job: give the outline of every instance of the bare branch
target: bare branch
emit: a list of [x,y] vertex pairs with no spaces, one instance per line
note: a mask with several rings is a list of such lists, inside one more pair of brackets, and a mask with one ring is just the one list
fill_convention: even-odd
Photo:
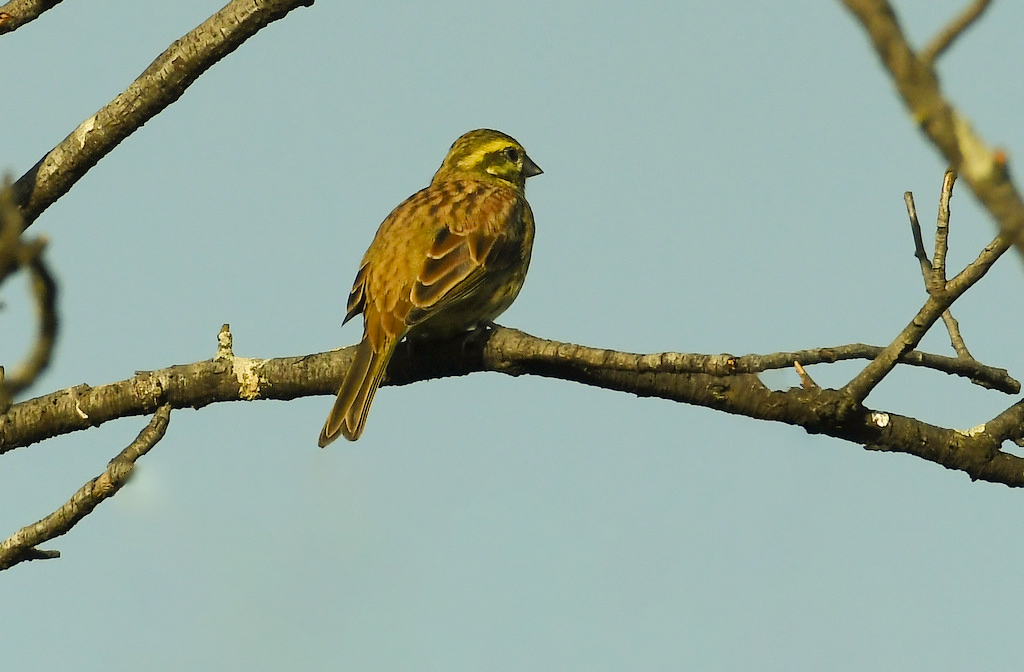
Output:
[[974,361],[974,358],[968,349],[961,333],[958,321],[953,316],[949,309],[942,313],[942,318],[950,338],[951,345],[959,357]]
[[26,246],[32,255],[24,262],[31,276],[32,293],[35,300],[38,323],[36,337],[28,355],[6,378],[0,386],[0,410],[6,410],[7,406],[4,402],[28,388],[49,365],[56,340],[58,328],[58,321],[56,309],[56,284],[44,262],[42,256],[45,241],[39,241],[37,245]]
[[985,248],[977,258],[952,280],[946,284],[946,290],[939,295],[932,295],[911,321],[880,355],[843,388],[854,402],[862,402],[873,389],[896,365],[904,355],[914,349],[935,322],[963,293],[984,276],[994,263],[1011,245],[1010,239],[1000,234]]
[[63,0],[11,0],[0,7],[0,35],[10,32],[37,18],[44,12],[59,4]]
[[1021,445],[1021,440],[1024,436],[1024,399],[1013,405],[984,425],[985,431],[992,435],[995,440],[1000,442],[1010,440]]
[[930,286],[931,263],[924,248],[923,238],[921,229],[912,192],[906,191],[904,197],[912,230],[912,234],[915,246],[915,257],[920,261],[922,273],[924,277],[926,289]]
[[24,360],[10,372],[0,378],[0,413],[6,412],[15,396],[29,387],[49,364],[55,343],[58,326],[56,307],[56,285],[42,257],[46,239],[23,240],[20,214],[10,200],[10,189],[5,187],[0,192],[0,283],[10,273],[20,267],[26,269],[31,277],[31,287],[39,323],[35,339],[29,353]]
[[[844,390],[795,388],[785,391],[770,391],[749,374],[720,377],[703,374],[656,374],[596,369],[589,362],[599,359],[598,350],[581,359],[570,356],[574,350],[591,350],[580,346],[543,341],[514,330],[500,329],[492,335],[483,354],[485,367],[514,375],[525,373],[576,381],[605,388],[688,403],[754,418],[801,426],[810,433],[827,435],[860,444],[870,449],[907,453],[968,474],[973,478],[1024,488],[1024,458],[999,451],[999,442],[987,431],[969,433],[936,426],[893,413],[876,411],[851,404]],[[408,382],[398,377],[400,372],[388,369],[388,379],[391,384]],[[421,357],[417,359],[425,368],[432,365]]]
[[991,0],[976,0],[967,7],[921,51],[920,56],[924,62],[933,65],[935,60],[945,52],[961,34],[977,20],[990,4]]
[[[906,191],[904,195],[910,220],[915,247],[915,256],[919,260],[926,290],[931,292],[933,288],[933,267],[924,249],[922,234],[912,193]],[[941,316],[949,334],[952,347],[959,357],[976,361],[969,351],[961,334],[958,322],[948,308]],[[941,225],[944,211],[945,215],[945,223],[948,228],[949,214],[947,190],[946,185],[951,173],[947,171],[943,185],[939,219]],[[945,272],[943,263],[942,282],[939,287],[944,289],[945,279]],[[953,183],[949,181],[949,193],[951,193]],[[938,232],[936,238],[936,246],[939,247]],[[945,202],[945,208],[941,205]]]
[[[956,175],[948,170],[944,178],[936,236],[936,256],[940,259],[928,266],[912,196],[909,192],[905,194],[915,239],[916,255],[921,261],[926,286],[930,295],[928,300],[911,322],[884,351],[843,388],[854,403],[861,403],[872,390],[895,366],[902,356],[916,346],[938,318],[949,313],[949,308],[955,300],[984,276],[995,262],[1011,246],[1011,239],[1001,233],[966,267],[951,281],[945,282],[945,260],[950,200]],[[970,357],[959,331],[959,326],[950,314],[946,322],[954,346],[964,359]]]
[[[736,373],[755,373],[767,370],[785,368],[798,361],[805,366],[853,360],[873,360],[883,353],[885,347],[857,343],[845,345],[810,349],[792,352],[783,352],[766,355],[747,355],[737,358],[734,367]],[[912,350],[899,356],[898,363],[937,371],[966,378],[983,387],[1010,394],[1020,393],[1021,384],[1004,369],[987,366],[971,358],[949,357]]]
[[282,18],[295,7],[313,5],[313,0],[234,0],[196,28],[175,42],[162,54],[121,94],[82,123],[14,184],[15,202],[20,206],[26,228],[50,205],[63,195],[91,168],[123,140],[149,120],[178,99],[195,80],[215,63],[233,51],[247,39],[272,22]]
[[0,189],[0,283],[17,269],[20,263],[20,238],[23,228],[21,213],[13,203],[9,181],[6,176]]
[[953,157],[952,166],[957,167],[962,160],[954,126],[954,112],[948,103],[942,98],[936,75],[930,64],[923,61],[913,52],[900,27],[890,3],[885,0],[842,0],[846,6],[862,24],[872,41],[876,52],[892,76],[905,103],[908,107],[914,119],[946,156]]
[[794,367],[801,381],[802,386],[806,389],[820,389],[820,387],[806,371],[799,361],[794,361]]
[[[315,394],[332,394],[354,355],[354,346],[337,351],[276,359],[252,359],[221,353],[213,359],[151,371],[139,372],[127,380],[94,387],[80,385],[15,404],[6,416],[0,416],[0,453],[52,437],[100,425],[116,418],[151,414],[164,402],[175,408],[197,408],[215,402],[263,399],[287,400]],[[542,371],[562,364],[630,375],[677,375],[695,373],[721,378],[792,366],[795,360],[807,365],[877,357],[885,348],[860,344],[760,355],[737,356],[672,353],[635,354],[538,339],[521,332],[514,332],[526,346],[517,346],[516,352]],[[454,347],[434,343],[430,358],[412,357],[404,344],[396,353],[385,384],[403,384],[494,369],[515,375],[523,364],[504,353],[493,353],[485,363],[482,352],[472,357],[472,350],[456,338]],[[1021,385],[1004,371],[957,359],[913,351],[902,355],[900,362],[969,378],[986,380],[991,388],[1017,393]],[[526,367],[523,372],[536,373],[534,368]]]
[[67,502],[54,512],[37,522],[24,527],[0,544],[0,570],[7,569],[21,562],[28,560],[59,557],[59,552],[38,550],[36,546],[66,533],[91,512],[104,500],[114,495],[127,481],[133,471],[135,462],[144,455],[165,435],[171,411],[170,406],[162,406],[157,410],[152,419],[134,441],[109,462],[104,472],[81,487]]
[[[984,434],[965,440],[959,432],[888,413],[877,413],[852,404],[844,391],[818,388],[773,391],[764,386],[755,374],[742,372],[776,356],[687,355],[677,353],[631,354],[539,339],[519,331],[497,327],[483,337],[468,340],[463,337],[399,346],[387,371],[385,385],[401,385],[434,378],[464,375],[479,371],[495,371],[515,376],[525,374],[552,377],[599,387],[708,407],[757,419],[781,422],[883,450],[907,452],[984,479],[1024,487],[1024,459],[1010,457],[993,461],[993,438]],[[351,364],[356,346],[326,353],[275,359],[249,359],[228,354],[222,346],[218,358],[139,374],[123,381],[97,387],[78,386],[13,405],[5,416],[0,416],[0,452],[123,417],[153,413],[161,405],[198,408],[213,402],[262,399],[286,400],[317,394],[334,395],[340,378]],[[707,365],[703,371],[692,371],[701,360]],[[879,425],[881,415],[893,421]]]
[[934,294],[940,294],[945,291],[946,275],[946,255],[948,251],[948,231],[950,215],[950,201],[957,174],[951,171],[945,171],[937,219],[934,256],[932,262],[932,270],[929,280],[929,291]]
[[890,4],[885,0],[842,0],[845,5],[864,27],[872,41],[875,51],[890,74],[904,102],[915,121],[958,174],[965,180],[981,203],[998,224],[1002,234],[1012,240],[1019,253],[1024,254],[1024,202],[1010,177],[1004,153],[992,150],[984,140],[975,133],[967,119],[949,104],[942,95],[932,62],[915,54],[903,34]]

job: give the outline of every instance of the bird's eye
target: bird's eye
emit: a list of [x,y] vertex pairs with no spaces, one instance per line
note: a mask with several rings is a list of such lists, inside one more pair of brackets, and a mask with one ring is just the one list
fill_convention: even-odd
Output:
[[513,163],[517,163],[520,157],[519,152],[515,147],[511,147],[504,149],[504,154],[507,159]]

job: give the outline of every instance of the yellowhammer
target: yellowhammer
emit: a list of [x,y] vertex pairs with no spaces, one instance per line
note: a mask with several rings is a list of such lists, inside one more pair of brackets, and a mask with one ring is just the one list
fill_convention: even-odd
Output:
[[516,140],[498,131],[483,129],[468,132],[455,141],[428,187],[407,198],[384,220],[364,256],[348,300],[345,322],[363,312],[364,334],[318,441],[323,448],[341,434],[351,441],[360,438],[368,411],[396,345],[406,336],[447,336],[488,324],[512,304],[525,281],[534,235],[534,219],[524,194],[525,180],[542,172]]

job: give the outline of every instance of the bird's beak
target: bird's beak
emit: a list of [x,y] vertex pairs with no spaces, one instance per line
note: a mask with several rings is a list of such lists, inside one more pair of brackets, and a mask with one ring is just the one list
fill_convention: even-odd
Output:
[[542,174],[543,170],[527,155],[524,157],[523,168],[523,175],[527,178]]

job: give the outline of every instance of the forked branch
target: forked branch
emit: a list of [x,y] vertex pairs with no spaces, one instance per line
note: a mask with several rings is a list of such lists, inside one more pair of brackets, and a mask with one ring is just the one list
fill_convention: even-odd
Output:
[[[978,256],[974,261],[947,283],[944,279],[944,263],[937,264],[934,260],[926,272],[929,297],[924,305],[895,339],[844,388],[853,403],[861,403],[895,366],[903,355],[916,347],[927,332],[958,298],[985,275],[995,262],[1011,246],[1011,240],[1000,233]],[[936,246],[937,254],[945,257],[946,226],[948,226],[949,202],[954,181],[948,173],[944,183],[939,216],[939,231],[936,236]],[[920,236],[915,234],[915,245],[920,245]],[[920,259],[923,254],[923,249],[915,255]]]

